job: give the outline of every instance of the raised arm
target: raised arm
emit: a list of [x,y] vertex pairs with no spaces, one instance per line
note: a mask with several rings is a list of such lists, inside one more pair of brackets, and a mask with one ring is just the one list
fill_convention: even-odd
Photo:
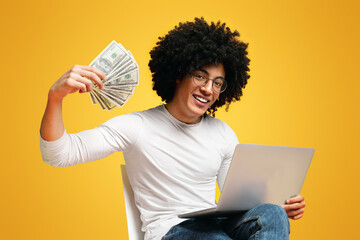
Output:
[[87,66],[75,65],[69,70],[54,83],[50,89],[48,95],[48,99],[47,104],[40,128],[40,133],[42,138],[47,141],[53,141],[59,139],[63,134],[65,129],[62,118],[62,101],[68,94],[76,92],[83,93],[91,91],[92,81],[96,83],[103,90],[103,83],[101,79],[106,80],[106,75],[100,71],[93,67]]

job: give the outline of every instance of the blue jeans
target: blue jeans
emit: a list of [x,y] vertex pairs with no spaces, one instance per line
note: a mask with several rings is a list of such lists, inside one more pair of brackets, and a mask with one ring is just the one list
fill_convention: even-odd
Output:
[[254,239],[268,240],[272,239],[277,240],[289,239],[290,227],[288,218],[284,209],[280,206],[269,204],[263,204],[239,214],[229,217],[196,219],[192,218],[172,227],[162,240],[200,240],[204,239],[209,240],[227,240],[231,239],[244,240],[256,240]]

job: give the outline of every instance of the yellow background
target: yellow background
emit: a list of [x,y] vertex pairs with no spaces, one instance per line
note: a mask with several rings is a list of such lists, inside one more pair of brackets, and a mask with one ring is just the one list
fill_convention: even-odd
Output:
[[307,203],[305,217],[298,221],[291,221],[291,239],[360,239],[358,228],[360,168],[359,158],[360,120],[358,95],[360,91],[360,50],[359,17],[360,7],[358,1],[242,1],[237,0],[179,1],[78,1],[74,0],[44,1],[22,1],[2,2],[1,27],[1,120],[0,221],[0,239],[127,239],[127,232],[119,164],[123,162],[122,153],[117,153],[103,160],[62,169],[49,166],[42,162],[39,149],[39,126],[46,102],[48,89],[65,72],[74,64],[88,65],[113,39],[119,42],[133,53],[140,67],[140,85],[125,106],[111,111],[102,111],[98,105],[92,105],[88,94],[74,94],[66,98],[64,105],[64,119],[68,133],[92,128],[117,115],[153,107],[161,102],[153,91],[148,68],[149,52],[154,45],[158,36],[163,35],[180,21],[191,20],[196,16],[204,16],[207,21],[223,20],[233,29],[238,29],[243,40],[250,43],[249,49],[251,60],[251,78],[241,101],[231,105],[229,112],[219,111],[217,117],[227,122],[236,132],[240,142],[263,144],[314,147],[316,151],[302,191]]

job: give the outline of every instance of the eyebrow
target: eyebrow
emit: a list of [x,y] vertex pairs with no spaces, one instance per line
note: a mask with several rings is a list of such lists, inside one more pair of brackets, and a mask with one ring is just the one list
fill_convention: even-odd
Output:
[[[206,75],[210,75],[209,74],[205,69],[200,68],[200,69],[197,70],[200,71],[206,74]],[[213,79],[220,79],[224,80],[225,78],[221,76],[218,76]]]

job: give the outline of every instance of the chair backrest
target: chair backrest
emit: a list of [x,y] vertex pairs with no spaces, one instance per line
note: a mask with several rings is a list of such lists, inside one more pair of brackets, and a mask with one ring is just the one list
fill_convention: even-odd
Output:
[[126,165],[121,165],[121,170],[123,183],[123,187],[125,204],[127,220],[128,230],[129,239],[132,240],[143,240],[144,238],[144,234],[141,230],[142,223],[140,218],[140,214],[135,204],[134,199],[134,194],[132,188],[128,179],[128,177],[126,169]]

